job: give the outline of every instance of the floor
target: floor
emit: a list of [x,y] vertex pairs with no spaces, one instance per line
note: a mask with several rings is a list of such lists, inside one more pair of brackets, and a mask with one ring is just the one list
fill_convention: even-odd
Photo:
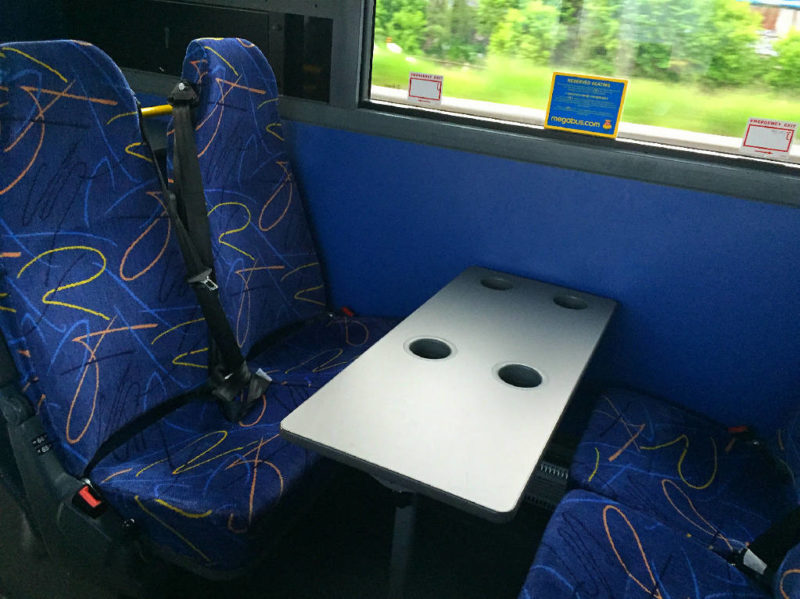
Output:
[[[200,599],[211,597],[308,598],[385,598],[388,587],[388,567],[394,510],[391,492],[363,473],[342,467],[328,489],[261,567],[233,582],[211,582],[187,575],[175,577],[164,591],[164,597],[191,596]],[[406,599],[467,599],[472,598],[511,599],[517,596],[533,558],[538,541],[550,513],[531,504],[523,504],[515,519],[506,524],[494,524],[425,498],[420,498],[416,534],[406,590]],[[10,498],[0,486],[0,599],[45,599],[110,598],[116,595],[51,563]]]

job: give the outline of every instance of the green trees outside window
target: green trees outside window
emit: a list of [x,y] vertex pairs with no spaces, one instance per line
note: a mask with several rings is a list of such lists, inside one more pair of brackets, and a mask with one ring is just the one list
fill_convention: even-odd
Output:
[[[779,36],[766,29],[768,8],[761,8],[745,0],[377,0],[373,84],[391,87],[405,87],[408,69],[444,74],[446,95],[544,108],[549,87],[549,73],[555,70],[621,77],[632,79],[624,121],[740,137],[748,116],[793,120],[800,120],[800,30]],[[693,103],[705,117],[698,119]]]

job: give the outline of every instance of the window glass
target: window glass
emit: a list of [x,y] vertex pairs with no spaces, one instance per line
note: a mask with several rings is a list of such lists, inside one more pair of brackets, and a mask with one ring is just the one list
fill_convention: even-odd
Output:
[[630,80],[619,137],[737,153],[749,117],[800,122],[800,1],[749,0],[376,0],[372,85],[372,99],[407,103],[409,71],[444,75],[441,109],[542,125],[553,71],[618,77]]

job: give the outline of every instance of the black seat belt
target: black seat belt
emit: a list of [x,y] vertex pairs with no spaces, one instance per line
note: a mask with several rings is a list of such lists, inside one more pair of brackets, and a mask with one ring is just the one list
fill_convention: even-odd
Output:
[[167,99],[173,107],[174,137],[173,169],[174,175],[174,192],[168,189],[162,173],[157,169],[169,217],[175,229],[188,274],[187,281],[195,292],[209,331],[209,378],[212,393],[219,402],[226,418],[234,422],[242,418],[267,389],[271,380],[262,370],[251,371],[240,349],[220,301],[214,270],[208,217],[190,110],[199,103],[199,97],[191,83],[181,80]]

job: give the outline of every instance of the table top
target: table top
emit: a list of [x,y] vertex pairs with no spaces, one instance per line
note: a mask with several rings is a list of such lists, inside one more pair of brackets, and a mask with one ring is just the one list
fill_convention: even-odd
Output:
[[613,300],[473,266],[457,277],[283,420],[280,433],[289,440],[370,473],[391,485],[430,496],[492,520],[506,520],[514,515],[529,480],[615,308]]

